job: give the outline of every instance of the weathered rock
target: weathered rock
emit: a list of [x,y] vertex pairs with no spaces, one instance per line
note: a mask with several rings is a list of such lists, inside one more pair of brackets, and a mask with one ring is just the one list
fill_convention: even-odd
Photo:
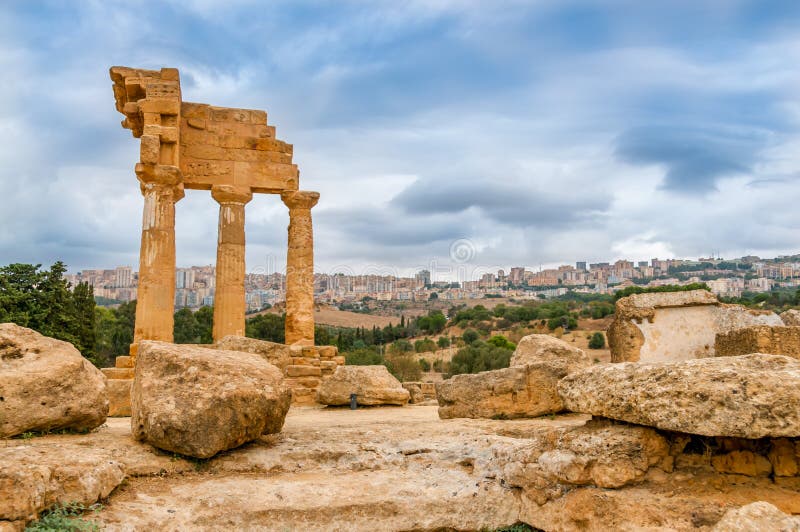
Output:
[[109,401],[109,411],[108,415],[111,417],[128,417],[131,415],[130,404],[130,393],[133,381],[132,379],[110,379],[106,381]]
[[284,386],[281,371],[258,355],[236,351],[217,350],[158,342],[142,341],[139,346],[135,377],[131,395],[131,428],[134,437],[162,449],[200,458],[208,458],[221,451],[233,448],[257,438],[262,434],[279,432],[291,402],[291,392]]
[[554,337],[543,334],[534,334],[523,337],[519,342],[510,360],[510,366],[520,366],[535,362],[565,362],[576,369],[591,366],[591,361],[584,351]]
[[634,294],[617,301],[614,319],[607,332],[612,362],[667,362],[714,356],[715,338],[717,334],[755,325],[782,325],[781,319],[773,312],[752,310],[739,305],[721,305],[712,294],[705,290]]
[[317,393],[317,403],[334,406],[350,404],[350,395],[354,393],[357,395],[357,404],[364,406],[387,405],[405,405],[410,400],[410,394],[395,377],[390,374],[385,366],[377,365],[375,366],[341,366],[337,368],[333,375],[322,383]]
[[558,385],[558,390],[568,410],[616,419],[666,430],[710,436],[750,438],[800,436],[800,362],[789,357],[759,354],[734,357],[721,357],[666,363],[630,363],[598,365],[565,377]]
[[247,352],[260,355],[260,356],[283,371],[292,363],[292,350],[288,345],[244,337],[243,336],[224,336],[216,345],[218,349]]
[[728,510],[723,517],[713,528],[713,532],[765,532],[769,531],[792,532],[800,531],[800,517],[794,517],[784,513],[775,506],[767,502],[759,501],[734,509]]
[[90,430],[100,425],[105,421],[109,408],[105,377],[69,343],[44,336],[32,330],[10,323],[0,324],[0,438],[6,438],[29,431],[45,431],[63,429],[81,431]]
[[800,360],[800,327],[786,326],[776,326],[758,325],[739,329],[725,333],[717,334],[715,345],[715,356],[735,356],[753,353],[766,353],[789,356]]
[[94,449],[84,446],[65,444],[34,447],[21,443],[17,446],[0,448],[0,521],[27,521],[35,518],[39,512],[56,504],[78,503],[88,505],[108,496],[125,478],[124,467],[107,451]]
[[409,391],[410,397],[409,404],[420,404],[426,401],[422,389],[422,382],[403,382],[402,384],[403,388]]
[[495,451],[496,459],[505,465],[502,473],[506,484],[526,489],[553,486],[538,493],[539,504],[543,504],[552,496],[559,496],[569,486],[595,486],[605,488],[618,488],[643,480],[650,467],[656,466],[669,467],[669,446],[667,440],[652,428],[617,424],[611,424],[606,422],[548,432],[536,435],[527,443],[508,448],[498,447]]
[[780,317],[784,325],[789,326],[800,326],[800,310],[790,309],[780,314]]
[[466,418],[511,419],[538,416],[564,411],[564,405],[557,392],[556,385],[560,379],[567,375],[571,366],[567,362],[557,363],[545,363],[541,362],[473,374],[456,375],[446,380],[436,384],[439,415],[441,419]]

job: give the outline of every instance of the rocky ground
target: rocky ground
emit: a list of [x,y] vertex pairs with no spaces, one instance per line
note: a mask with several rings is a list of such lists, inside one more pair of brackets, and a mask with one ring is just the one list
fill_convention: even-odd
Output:
[[20,526],[27,511],[36,511],[53,502],[102,498],[102,510],[90,517],[106,530],[470,530],[493,529],[522,521],[544,530],[675,529],[712,529],[728,511],[756,501],[768,501],[787,513],[800,514],[800,481],[798,477],[750,476],[715,472],[710,453],[674,452],[675,441],[651,428],[597,421],[578,414],[521,420],[438,419],[436,406],[411,406],[350,409],[292,407],[282,431],[206,461],[190,461],[132,440],[129,418],[111,418],[94,433],[0,440],[0,494],[13,486],[13,497],[0,505],[0,531]]

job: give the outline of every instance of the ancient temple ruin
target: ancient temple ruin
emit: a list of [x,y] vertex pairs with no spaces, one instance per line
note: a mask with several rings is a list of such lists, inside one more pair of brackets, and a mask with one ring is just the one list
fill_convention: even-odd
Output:
[[140,140],[140,160],[134,167],[144,199],[137,308],[131,357],[135,359],[137,343],[141,340],[173,341],[173,321],[176,280],[175,231],[175,205],[184,195],[184,189],[208,190],[220,206],[213,325],[213,337],[216,342],[229,335],[245,336],[245,206],[255,193],[278,194],[289,209],[286,291],[286,345],[314,346],[313,295],[313,241],[311,209],[318,201],[319,193],[299,190],[299,170],[292,160],[293,146],[277,139],[274,126],[268,125],[266,111],[220,107],[183,101],[178,69],[146,70],[114,66],[110,70],[117,110],[126,117],[121,124]]

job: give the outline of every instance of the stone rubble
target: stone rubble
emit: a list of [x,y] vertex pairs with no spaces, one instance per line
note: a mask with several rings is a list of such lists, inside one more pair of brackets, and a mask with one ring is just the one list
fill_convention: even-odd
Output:
[[410,394],[395,377],[390,374],[385,366],[381,365],[373,366],[343,366],[337,367],[333,375],[322,383],[317,393],[317,402],[324,405],[335,406],[350,405],[350,394],[356,394],[358,406],[394,405],[402,406],[408,403]]

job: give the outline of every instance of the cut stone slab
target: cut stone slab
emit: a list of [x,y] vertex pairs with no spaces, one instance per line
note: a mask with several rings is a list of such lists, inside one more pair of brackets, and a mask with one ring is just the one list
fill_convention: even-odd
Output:
[[590,366],[591,361],[584,351],[554,337],[543,334],[534,334],[523,337],[519,342],[510,360],[511,367],[524,365],[535,362],[566,362],[573,366],[577,369]]
[[749,309],[740,305],[728,305],[719,303],[715,296],[706,290],[634,294],[617,301],[614,319],[607,332],[612,362],[669,362],[714,356],[716,334],[754,325],[783,325],[781,318],[773,312]]
[[237,447],[260,436],[280,431],[291,402],[291,391],[284,385],[281,371],[258,355],[237,351],[216,350],[192,346],[150,341],[144,341],[139,344],[134,383],[131,393],[131,429],[135,439],[145,441],[161,449],[199,458],[208,458],[221,451]]
[[0,438],[6,438],[29,431],[46,431],[64,429],[83,431],[94,429],[105,421],[109,407],[106,385],[106,377],[86,359],[69,343],[44,336],[30,329],[11,323],[0,324]]
[[111,379],[107,381],[107,387],[109,402],[109,417],[129,417],[131,413],[130,397],[133,379]]
[[241,351],[260,355],[270,363],[276,366],[283,371],[290,365],[293,355],[290,346],[278,343],[250,338],[239,336],[230,335],[222,338],[215,346],[219,349],[234,351]]
[[410,398],[410,394],[395,377],[390,374],[385,366],[379,365],[372,366],[341,366],[337,368],[333,375],[323,381],[317,393],[317,403],[332,406],[350,405],[350,394],[356,394],[357,405],[367,406],[386,405],[397,405],[401,406],[407,404]]
[[772,326],[762,325],[743,328],[725,333],[721,333],[716,336],[715,349],[715,356],[735,356],[753,353],[766,353],[789,356],[796,359],[800,359],[800,327],[786,326]]
[[701,435],[757,439],[765,437],[799,437],[800,430],[800,362],[789,357],[764,354],[753,354],[735,357],[720,357],[668,363],[627,363],[598,365],[567,376],[558,385],[558,392],[569,410],[667,430]]
[[568,374],[570,365],[565,363],[536,363],[473,374],[456,375],[436,384],[436,394],[439,405],[439,415],[441,419],[466,418],[510,419],[538,416],[557,413],[566,409],[556,389],[557,382]]

